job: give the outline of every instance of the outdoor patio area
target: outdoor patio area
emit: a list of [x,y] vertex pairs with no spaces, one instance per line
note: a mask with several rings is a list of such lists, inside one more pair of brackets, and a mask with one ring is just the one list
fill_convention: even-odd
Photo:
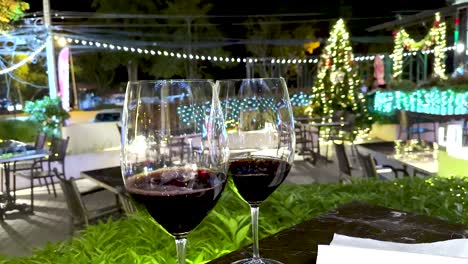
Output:
[[303,1],[216,1],[206,0],[122,1],[107,0],[59,1],[0,0],[0,199],[0,264],[115,264],[224,264],[243,263],[328,264],[421,263],[468,264],[468,0],[436,0],[384,1],[375,8],[375,1],[336,0],[307,3]]

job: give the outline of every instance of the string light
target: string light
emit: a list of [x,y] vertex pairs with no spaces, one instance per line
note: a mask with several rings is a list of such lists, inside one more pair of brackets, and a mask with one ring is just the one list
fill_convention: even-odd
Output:
[[[393,79],[400,79],[403,72],[403,58],[412,55],[417,55],[417,51],[422,50],[422,54],[434,54],[434,76],[445,80],[447,77],[445,73],[445,64],[446,52],[450,50],[455,50],[455,47],[446,47],[446,23],[441,21],[440,13],[436,13],[434,24],[429,32],[421,41],[417,42],[409,36],[409,35],[403,28],[395,34],[395,45],[393,53]],[[405,49],[411,52],[408,53],[404,53]],[[433,47],[433,49],[429,50],[428,48]]]
[[[251,64],[256,63],[270,62],[272,64],[298,64],[302,63],[307,64],[317,64],[320,60],[316,58],[303,59],[299,58],[238,58],[232,57],[206,56],[197,54],[175,53],[170,51],[162,50],[145,49],[133,47],[122,46],[103,41],[99,42],[96,42],[79,39],[68,37],[66,37],[67,42],[70,43],[74,42],[75,44],[85,46],[93,46],[102,49],[108,49],[114,51],[114,50],[144,54],[154,56],[170,56],[179,59],[202,60],[206,60],[219,63],[234,63],[238,64],[242,62]],[[357,62],[362,61],[373,61],[378,54],[372,54],[374,55],[357,56],[352,59]],[[454,47],[449,47],[444,51],[454,50]],[[412,53],[405,53],[405,56],[412,56]],[[59,41],[62,37],[57,36],[55,40]],[[427,50],[428,53],[434,53],[434,50]],[[385,55],[380,55],[382,59],[385,58]],[[388,58],[392,58],[391,54]]]
[[[92,46],[103,49],[115,50],[116,49],[134,53],[151,55],[152,56],[160,56],[173,57],[179,59],[185,59],[207,61],[226,63],[251,63],[249,64],[258,63],[269,62],[274,63],[289,64],[308,63],[313,64],[318,63],[318,59],[308,59],[310,60],[295,58],[246,58],[224,57],[214,56],[210,55],[190,54],[180,52],[176,52],[165,50],[160,50],[144,49],[136,47],[131,47],[121,46],[107,42],[102,41],[98,42],[88,41],[90,40],[79,39],[68,37],[65,39],[70,43],[74,42],[75,44],[85,46]],[[59,41],[63,37],[58,37],[57,35],[56,40]]]
[[444,115],[466,114],[468,110],[468,91],[464,92],[456,92],[452,90],[442,90],[435,88],[430,89],[419,89],[413,92],[391,91],[385,92],[377,91],[375,95],[374,108],[375,111],[386,113],[390,113],[396,110],[404,110],[414,112],[431,114]]
[[44,42],[37,50],[36,50],[32,52],[29,56],[15,64],[7,68],[0,70],[0,75],[9,73],[30,62],[41,52],[45,49],[46,45]]

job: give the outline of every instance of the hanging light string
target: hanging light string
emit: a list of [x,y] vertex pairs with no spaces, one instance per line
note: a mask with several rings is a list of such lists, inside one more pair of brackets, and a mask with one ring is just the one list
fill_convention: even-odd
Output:
[[[249,63],[249,64],[261,62],[269,62],[273,64],[314,64],[318,63],[318,58],[310,58],[306,59],[294,58],[249,58],[213,56],[207,55],[209,56],[194,54],[181,53],[158,49],[159,50],[135,47],[130,47],[123,45],[112,44],[106,41],[89,41],[89,40],[59,36],[54,36],[55,40],[65,39],[66,42],[84,46],[93,46],[97,48],[121,51],[130,52],[155,56],[165,56],[174,57],[180,59],[185,59],[207,61],[231,63]],[[46,46],[44,42],[39,48],[32,52],[29,56],[15,64],[4,69],[0,69],[0,75],[1,75],[11,72],[28,63],[44,50]],[[354,57],[354,61],[373,61],[377,55],[369,55],[367,56],[358,56]],[[414,51],[415,52],[409,52],[403,53],[403,57],[410,56],[416,56],[418,52]],[[422,51],[422,54],[432,54],[436,51],[433,49]],[[443,48],[444,52],[455,50],[455,46]],[[386,55],[380,55],[382,59],[386,57]],[[392,59],[394,55],[387,55]]]
[[3,69],[0,70],[0,75],[6,74],[11,72],[26,64],[30,62],[40,53],[45,49],[46,45],[44,42],[39,48],[32,52],[29,56],[15,64],[7,68]]
[[[182,52],[177,52],[161,49],[156,49],[141,47],[131,46],[123,44],[118,44],[114,42],[105,40],[92,40],[82,37],[78,38],[59,34],[55,34],[54,38],[57,41],[76,45],[87,46],[115,51],[121,51],[156,56],[160,56],[173,57],[179,59],[184,59],[206,61],[226,63],[247,63],[251,64],[256,63],[262,63],[266,62],[274,64],[317,64],[319,60],[318,57],[302,59],[304,58],[271,58],[235,57],[194,54],[189,54]],[[388,56],[391,60],[394,55],[376,55],[358,56],[354,57],[354,61],[358,62],[361,61],[373,61],[376,56],[381,56],[382,59]],[[408,52],[403,54],[403,56],[416,56],[418,52]],[[430,54],[435,52],[434,49],[422,51],[422,54]],[[455,47],[446,47],[443,51],[451,51],[455,49]]]
[[114,51],[119,51],[130,52],[155,56],[160,56],[173,57],[179,59],[183,59],[207,61],[230,63],[249,63],[268,62],[282,64],[288,64],[292,63],[296,64],[305,63],[318,63],[318,58],[299,59],[283,58],[258,58],[242,57],[216,56],[196,54],[189,54],[182,52],[177,52],[160,49],[155,49],[131,46],[122,44],[119,44],[104,40],[91,40],[84,38],[77,38],[55,35],[54,37],[56,41],[62,42],[66,41],[68,44],[72,44],[86,46],[90,46],[102,49],[106,49]]

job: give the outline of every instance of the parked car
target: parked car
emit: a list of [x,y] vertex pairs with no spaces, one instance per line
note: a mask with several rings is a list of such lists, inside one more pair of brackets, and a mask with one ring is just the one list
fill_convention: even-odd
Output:
[[125,98],[125,94],[121,93],[117,94],[114,94],[110,96],[107,100],[107,103],[110,104],[121,106],[124,104]]
[[0,112],[3,113],[8,113],[19,112],[23,110],[23,105],[17,102],[13,102],[10,100],[6,98],[2,98],[4,99],[0,99]]
[[121,109],[106,109],[98,112],[96,114],[92,122],[119,122],[121,121],[122,111]]
[[103,101],[102,98],[92,93],[88,93],[80,95],[80,100],[79,105],[80,103],[80,109],[85,110],[90,110],[94,109],[99,106],[102,102]]

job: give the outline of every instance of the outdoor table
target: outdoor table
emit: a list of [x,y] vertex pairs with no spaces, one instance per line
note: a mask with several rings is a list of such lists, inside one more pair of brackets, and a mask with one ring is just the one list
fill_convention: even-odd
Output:
[[117,199],[117,203],[120,203],[125,212],[126,210],[135,211],[133,204],[129,201],[129,197],[125,189],[124,181],[123,180],[120,166],[115,167],[111,167],[87,171],[83,171],[79,174],[84,178],[91,180],[99,186],[115,194]]
[[125,188],[120,166],[115,166],[117,167],[112,167],[93,170],[87,171],[83,171],[79,174],[84,178],[86,178],[91,180],[95,183],[104,188],[118,195],[122,194]]
[[[0,156],[0,164],[3,164],[5,175],[5,192],[2,193],[0,197],[0,204],[5,204],[2,206],[0,206],[0,221],[3,221],[6,211],[18,210],[26,212],[27,208],[26,204],[16,204],[15,196],[11,195],[10,177],[11,167],[11,163],[22,161],[33,160],[42,158],[46,157],[49,153],[45,150],[28,150],[23,152],[12,153],[9,155],[5,155]],[[31,207],[33,203],[33,194],[31,190]]]
[[397,162],[402,165],[403,169],[407,170],[410,166],[414,171],[415,176],[418,172],[424,175],[432,176],[437,174],[439,170],[439,166],[438,161],[434,158],[432,153],[418,152],[411,152],[406,155],[396,155],[395,150],[395,143],[392,141],[383,141],[379,142],[364,143],[357,145],[368,150],[372,152],[377,155],[382,155],[386,158]]
[[[439,219],[360,202],[352,202],[336,209],[284,230],[274,235],[260,240],[260,256],[280,261],[289,264],[307,264],[316,263],[318,244],[327,245],[332,241],[334,233],[350,236],[403,243],[426,243],[468,237],[468,229],[465,225],[449,223]],[[252,249],[251,244],[208,263],[213,264],[220,264],[229,263],[252,256]]]

